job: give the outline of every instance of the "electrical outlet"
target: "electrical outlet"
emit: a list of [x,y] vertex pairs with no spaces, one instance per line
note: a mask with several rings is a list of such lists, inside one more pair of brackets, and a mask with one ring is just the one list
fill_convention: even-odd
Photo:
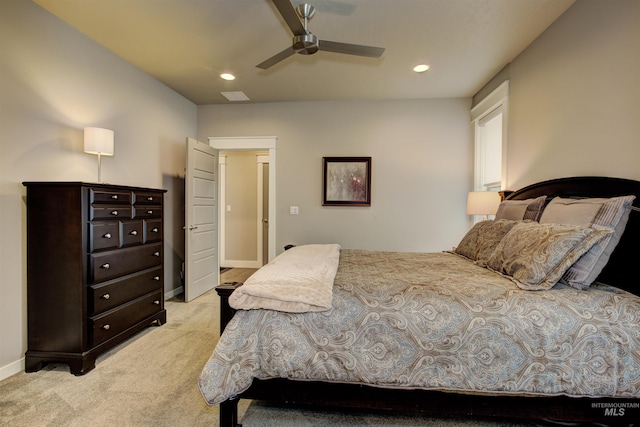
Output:
[[297,206],[290,206],[290,215],[298,215],[299,213],[299,207]]

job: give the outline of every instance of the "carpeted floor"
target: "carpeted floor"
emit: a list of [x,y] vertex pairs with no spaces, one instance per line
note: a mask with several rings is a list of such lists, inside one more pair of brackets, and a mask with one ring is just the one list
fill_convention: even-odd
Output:
[[[202,398],[197,385],[198,376],[218,340],[219,328],[219,301],[216,292],[212,291],[187,304],[177,299],[165,302],[167,322],[164,326],[147,328],[129,340],[99,357],[95,369],[80,378],[70,374],[67,364],[50,364],[37,373],[19,373],[0,382],[0,426],[218,426],[218,406],[208,407]],[[241,278],[243,271],[233,269],[221,276],[222,280],[229,274],[233,281]],[[246,408],[248,402],[242,402],[242,409]],[[246,270],[249,274],[255,270]]]
[[[99,357],[95,369],[83,376],[77,377],[69,373],[68,365],[50,364],[37,373],[19,373],[0,382],[0,425],[16,427],[27,426],[162,426],[173,427],[218,426],[218,406],[210,407],[205,404],[197,386],[198,375],[217,342],[219,327],[218,320],[219,304],[217,294],[212,291],[187,304],[177,299],[165,302],[168,321],[164,326],[148,328],[124,343]],[[527,423],[423,417],[419,415],[407,416],[392,413],[376,414],[366,412],[290,409],[241,400],[239,415],[244,427],[343,426],[448,426],[519,427],[541,425],[535,422]],[[251,270],[233,269],[221,275],[222,281],[242,281]]]

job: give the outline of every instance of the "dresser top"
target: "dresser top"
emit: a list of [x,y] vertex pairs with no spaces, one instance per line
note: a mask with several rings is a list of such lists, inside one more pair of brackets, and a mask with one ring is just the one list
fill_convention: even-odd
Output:
[[76,181],[26,181],[21,184],[27,187],[34,187],[38,186],[43,187],[89,187],[94,188],[115,189],[130,191],[150,191],[167,192],[167,190],[144,187],[119,185],[104,183],[92,183]]

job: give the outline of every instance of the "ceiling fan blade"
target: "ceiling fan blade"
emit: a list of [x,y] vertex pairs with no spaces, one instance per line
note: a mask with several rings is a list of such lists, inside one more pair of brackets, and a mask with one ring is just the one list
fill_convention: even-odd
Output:
[[258,68],[265,69],[265,70],[294,54],[295,52],[292,47],[288,47],[270,58],[255,66]]
[[307,32],[295,9],[289,0],[273,0],[274,4],[291,30],[294,35],[303,35],[307,34]]
[[338,53],[368,57],[379,58],[386,49],[383,48],[368,46],[337,42],[323,40],[319,40],[319,50],[324,51]]

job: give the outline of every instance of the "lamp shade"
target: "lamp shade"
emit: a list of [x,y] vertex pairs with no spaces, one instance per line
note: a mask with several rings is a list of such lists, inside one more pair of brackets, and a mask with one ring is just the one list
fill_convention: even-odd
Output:
[[496,213],[500,203],[500,195],[496,192],[481,191],[477,192],[469,192],[467,203],[467,215],[492,215]]
[[114,130],[92,127],[86,127],[84,130],[84,153],[95,154],[105,156],[114,156]]

